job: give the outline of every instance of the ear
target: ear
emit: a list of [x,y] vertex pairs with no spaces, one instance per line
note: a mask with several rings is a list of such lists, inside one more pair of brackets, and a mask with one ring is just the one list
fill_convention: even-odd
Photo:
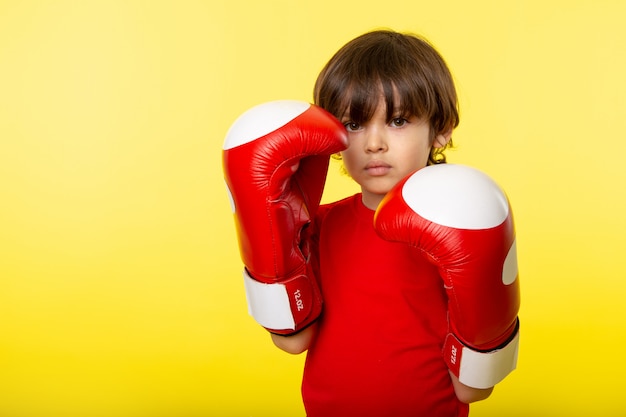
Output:
[[442,148],[446,146],[449,142],[451,139],[452,133],[452,129],[449,129],[451,130],[438,134],[433,142],[433,147],[436,148]]

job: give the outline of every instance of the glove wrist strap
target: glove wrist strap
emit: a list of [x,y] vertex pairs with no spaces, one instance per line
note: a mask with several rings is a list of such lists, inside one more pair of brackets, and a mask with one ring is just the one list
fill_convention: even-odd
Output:
[[516,368],[519,344],[519,327],[516,327],[515,333],[508,343],[500,348],[485,352],[477,351],[470,348],[464,344],[452,333],[448,334],[444,343],[443,353],[447,364],[452,373],[459,378],[460,382],[470,387],[483,389],[492,387],[501,381],[511,372]]
[[278,282],[265,283],[255,279],[244,269],[243,274],[249,314],[262,326],[274,333],[288,335],[296,332],[316,319],[321,310],[321,300],[317,289],[314,284],[306,275],[298,274],[293,277],[282,280]]

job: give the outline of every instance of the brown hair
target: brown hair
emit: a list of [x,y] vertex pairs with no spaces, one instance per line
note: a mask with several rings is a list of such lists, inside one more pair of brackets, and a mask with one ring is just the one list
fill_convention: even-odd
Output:
[[[330,60],[322,70],[317,79],[314,90],[314,102],[340,119],[348,109],[351,120],[360,123],[368,121],[374,114],[382,93],[386,103],[388,120],[394,117],[394,110],[399,110],[404,115],[413,115],[429,121],[431,129],[431,142],[438,135],[452,130],[459,125],[459,116],[456,92],[452,76],[443,58],[428,41],[413,34],[406,34],[388,30],[378,30],[361,35],[344,45]],[[445,163],[446,159],[443,151],[452,145],[451,141],[443,148],[431,148],[428,164]]]

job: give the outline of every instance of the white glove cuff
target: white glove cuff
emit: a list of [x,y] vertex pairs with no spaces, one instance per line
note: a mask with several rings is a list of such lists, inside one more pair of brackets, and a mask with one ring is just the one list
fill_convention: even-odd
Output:
[[244,268],[243,275],[249,314],[262,326],[269,329],[288,329],[295,330],[296,326],[292,312],[286,286],[278,283],[272,284],[268,284],[252,279]]
[[511,372],[516,368],[519,346],[519,331],[512,340],[505,346],[499,349],[488,352],[481,352],[475,351],[465,346],[462,347],[460,352],[458,376],[460,382],[471,387],[484,389],[492,387],[501,381]]

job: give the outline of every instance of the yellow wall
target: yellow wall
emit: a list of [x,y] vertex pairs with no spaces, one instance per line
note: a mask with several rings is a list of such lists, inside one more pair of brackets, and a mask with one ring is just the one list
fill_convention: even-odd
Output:
[[[626,128],[626,2],[605,0],[521,1],[438,1],[322,0],[90,1],[0,0],[0,415],[10,417],[86,417],[303,416],[298,390],[303,358],[277,352],[266,335],[247,315],[234,230],[221,172],[220,146],[231,121],[252,105],[279,98],[310,100],[315,75],[334,51],[354,36],[380,26],[423,33],[440,49],[455,74],[461,99],[462,121],[454,136],[458,148],[449,154],[450,161],[474,165],[493,175],[507,190],[516,214],[523,298],[520,367],[498,387],[490,399],[473,407],[473,416],[524,416],[623,415],[626,409],[622,399],[626,334],[625,236]],[[335,199],[356,190],[333,163],[325,200]]]

